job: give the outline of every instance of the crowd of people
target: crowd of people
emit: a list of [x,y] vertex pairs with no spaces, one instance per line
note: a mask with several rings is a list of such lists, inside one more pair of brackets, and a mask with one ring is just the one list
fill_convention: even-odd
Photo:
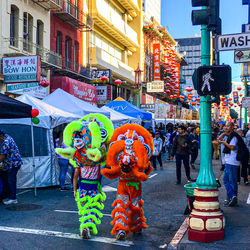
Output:
[[[221,122],[220,124],[212,123],[212,159],[221,160],[221,171],[224,171],[223,182],[227,192],[227,198],[225,202],[225,206],[233,206],[237,204],[237,197],[238,187],[242,178],[245,185],[249,185],[250,171],[249,159],[250,145],[250,123],[242,131],[237,125],[232,122],[226,124]],[[154,130],[151,126],[148,130],[151,134],[153,138],[154,150],[150,160],[154,169],[157,170],[157,161],[159,164],[159,168],[163,170],[163,163],[162,156],[171,162],[175,157],[176,167],[176,185],[181,184],[181,167],[183,163],[187,180],[187,182],[192,182],[196,180],[191,177],[190,168],[195,169],[195,162],[197,158],[200,145],[200,129],[199,124],[174,124],[168,123],[165,128],[162,124]],[[3,190],[2,197],[4,204],[17,204],[16,193],[16,176],[22,164],[22,160],[16,144],[12,137],[0,129],[0,176],[3,185],[7,187]],[[69,161],[58,155],[58,162],[60,167],[59,182],[61,191],[68,190],[65,186],[65,178],[69,165]],[[60,132],[55,142],[57,147],[64,147],[62,137],[62,133]]]
[[[227,198],[225,202],[225,206],[233,206],[237,204],[237,198],[238,186],[242,178],[245,185],[249,185],[250,171],[249,159],[250,145],[250,122],[242,131],[237,125],[232,122],[228,122],[225,126],[225,122],[215,123],[212,124],[212,146],[212,159],[221,160],[221,171],[224,171],[223,182],[227,192]],[[198,124],[187,124],[187,127],[183,124],[177,124],[175,125],[168,123],[165,128],[162,124],[154,130],[151,126],[148,130],[153,137],[154,149],[153,155],[150,159],[155,170],[157,170],[156,160],[158,160],[161,169],[163,169],[162,160],[162,154],[164,153],[167,160],[172,160],[175,156],[176,166],[176,183],[177,185],[181,184],[181,166],[183,161],[186,177],[188,182],[196,181],[190,177],[190,168],[195,169],[195,162],[197,158],[200,145],[200,129]]]

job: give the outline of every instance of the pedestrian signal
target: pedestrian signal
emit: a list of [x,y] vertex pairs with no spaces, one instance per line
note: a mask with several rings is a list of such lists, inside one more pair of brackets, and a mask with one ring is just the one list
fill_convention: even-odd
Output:
[[219,65],[217,66],[202,66],[197,69],[197,90],[198,94],[202,96],[211,95],[215,96],[218,95],[226,95],[230,94],[232,90],[231,81],[231,67],[228,65]]

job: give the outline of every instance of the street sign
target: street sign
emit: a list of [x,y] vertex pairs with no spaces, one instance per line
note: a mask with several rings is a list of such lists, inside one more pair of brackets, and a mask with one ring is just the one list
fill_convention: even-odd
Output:
[[202,96],[211,95],[225,95],[230,94],[232,90],[231,79],[231,67],[228,65],[219,65],[217,66],[202,66],[197,69],[197,90],[198,94]]
[[246,49],[248,50],[235,50],[234,53],[234,62],[237,63],[243,63],[250,62],[250,49]]
[[150,93],[158,93],[156,92],[160,93],[164,92],[164,81],[151,81],[153,82],[148,82],[147,85],[147,92]]
[[250,106],[250,97],[243,97],[242,100],[242,108],[249,108]]
[[250,33],[239,33],[241,34],[236,34],[224,35],[218,36],[218,49],[221,51],[233,50],[240,49],[250,49]]

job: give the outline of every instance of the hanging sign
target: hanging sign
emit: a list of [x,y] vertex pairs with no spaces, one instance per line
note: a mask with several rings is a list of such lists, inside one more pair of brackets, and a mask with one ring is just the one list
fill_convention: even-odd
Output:
[[152,82],[148,82],[147,85],[147,92],[151,93],[155,92],[157,93],[164,92],[164,81],[154,81]]
[[234,62],[237,63],[243,63],[250,62],[250,49],[246,49],[248,50],[235,50],[234,53]]
[[40,56],[24,56],[20,57],[7,57],[3,58],[3,75],[5,76],[4,81],[4,82],[8,83],[27,82],[40,82],[41,73]]
[[153,52],[154,68],[154,72],[153,77],[154,81],[159,80],[160,80],[160,45],[158,42],[157,44],[153,44]]
[[243,97],[242,100],[242,108],[249,108],[250,106],[250,97]]

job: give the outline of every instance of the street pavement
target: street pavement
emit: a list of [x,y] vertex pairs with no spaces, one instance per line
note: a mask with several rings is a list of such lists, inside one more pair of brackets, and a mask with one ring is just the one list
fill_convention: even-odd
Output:
[[[246,198],[250,188],[240,185],[239,190],[240,194],[239,198],[240,202],[239,206],[234,208],[223,208],[227,220],[226,235],[226,239],[218,245],[193,243],[187,240],[187,235],[185,234],[181,242],[173,244],[173,239],[186,218],[184,211],[187,203],[183,185],[175,185],[175,162],[164,160],[164,170],[158,170],[151,173],[148,181],[143,184],[143,198],[145,202],[144,210],[147,220],[148,228],[143,231],[142,235],[129,235],[126,242],[122,242],[116,241],[110,234],[112,227],[110,224],[111,220],[112,203],[115,198],[117,181],[104,180],[104,188],[107,198],[103,212],[102,224],[98,228],[99,232],[97,236],[93,236],[91,240],[83,240],[79,235],[79,227],[77,210],[72,191],[60,192],[58,188],[50,188],[38,189],[37,197],[34,197],[33,190],[18,190],[18,196],[19,204],[8,206],[0,205],[0,249],[47,249],[82,249],[86,250],[103,249],[157,249],[161,248],[198,249],[207,249],[211,245],[211,249],[221,249],[221,246],[228,246],[224,249],[248,249],[246,248],[231,248],[228,243],[232,243],[233,239],[238,240],[241,247],[250,246],[242,243],[240,238],[244,238],[245,242],[249,243],[249,205],[246,205]],[[198,164],[197,169],[191,171],[192,178],[196,178],[198,174]],[[217,160],[214,163],[216,175],[218,174],[219,164]],[[223,201],[225,195],[224,188],[221,188],[221,201]],[[182,183],[185,184],[186,180],[183,168],[182,171]],[[182,231],[183,235],[186,230]]]

